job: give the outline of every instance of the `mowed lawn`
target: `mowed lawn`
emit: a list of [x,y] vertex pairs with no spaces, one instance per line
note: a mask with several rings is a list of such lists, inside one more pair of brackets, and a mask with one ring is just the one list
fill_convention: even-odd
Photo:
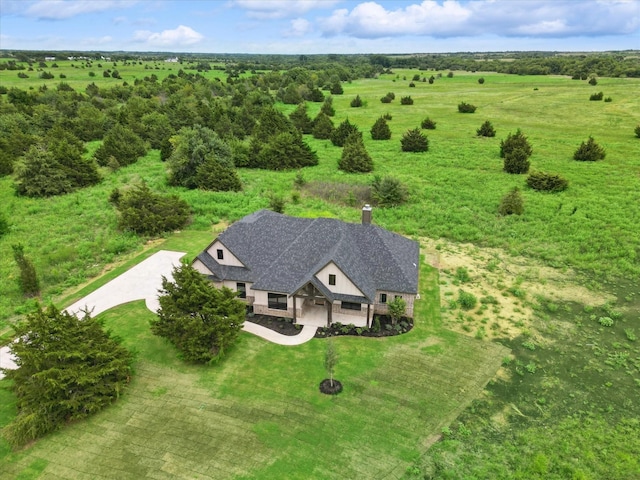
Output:
[[[125,305],[102,314],[106,326],[124,339],[127,346],[137,351],[135,373],[127,393],[115,405],[86,421],[73,424],[19,452],[10,452],[6,443],[0,444],[0,479],[194,478],[299,479],[318,478],[399,478],[451,421],[477,396],[496,371],[508,349],[450,332],[440,328],[437,272],[423,264],[416,327],[408,334],[383,339],[339,337],[334,340],[340,357],[335,376],[344,383],[344,391],[335,398],[318,393],[318,383],[327,376],[322,363],[327,340],[318,338],[298,347],[280,347],[243,332],[240,343],[220,365],[210,367],[184,365],[170,345],[150,334],[147,321],[153,316],[140,301]],[[3,390],[0,420],[5,425],[15,413],[11,395]]]

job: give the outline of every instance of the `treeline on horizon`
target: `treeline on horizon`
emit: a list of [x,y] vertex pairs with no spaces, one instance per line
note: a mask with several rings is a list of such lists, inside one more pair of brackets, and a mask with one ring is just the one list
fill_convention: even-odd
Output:
[[114,61],[163,61],[170,57],[178,57],[179,63],[196,62],[204,68],[233,68],[241,71],[278,70],[301,66],[311,69],[324,69],[328,63],[333,63],[359,67],[365,77],[375,75],[392,68],[416,68],[420,70],[439,70],[484,71],[521,75],[566,75],[578,79],[585,79],[593,75],[611,77],[640,77],[640,50],[601,52],[480,52],[393,54],[321,54],[315,55],[182,53],[148,52],[105,52],[0,50],[0,57],[9,59],[0,63],[0,69],[22,69],[21,63],[33,64],[43,61],[49,56],[61,60],[70,58],[99,60],[106,57]]

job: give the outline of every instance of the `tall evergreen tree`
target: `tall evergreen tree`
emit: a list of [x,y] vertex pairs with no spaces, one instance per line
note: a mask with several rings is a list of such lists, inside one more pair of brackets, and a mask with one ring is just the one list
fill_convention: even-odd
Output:
[[385,118],[381,117],[376,120],[376,121],[372,127],[370,132],[373,140],[387,140],[391,138],[391,131]]
[[313,127],[313,122],[307,112],[307,107],[306,103],[300,103],[297,107],[289,116],[289,118],[294,125],[300,132],[304,134],[308,134],[312,133]]
[[339,169],[350,173],[362,173],[371,172],[373,169],[373,162],[371,157],[366,150],[363,141],[361,132],[352,133],[347,139],[346,139],[341,157],[338,163]]
[[335,109],[333,106],[333,98],[329,95],[324,101],[320,111],[321,112],[330,117],[336,116],[335,115]]
[[103,144],[99,147],[94,156],[99,165],[104,166],[112,164],[111,159],[115,159],[117,165],[122,166],[128,165],[136,162],[138,158],[146,154],[147,148],[143,140],[129,128],[118,123],[107,132],[104,138]]
[[40,291],[40,285],[34,265],[29,258],[24,255],[24,248],[21,244],[17,244],[12,246],[13,254],[20,271],[20,275],[18,278],[18,282],[20,289],[25,296],[30,297],[39,295]]
[[191,362],[210,363],[220,360],[237,340],[245,318],[245,305],[236,298],[238,294],[225,287],[218,289],[204,276],[189,265],[183,265],[173,269],[173,282],[163,277],[162,288],[159,299],[160,305],[157,318],[151,321],[151,329],[154,334],[167,339],[176,346],[184,360]]
[[312,134],[314,138],[319,139],[329,139],[335,128],[333,123],[330,117],[320,111],[313,121],[313,125]]
[[85,314],[82,319],[65,312],[61,312],[52,305],[43,310],[38,306],[35,312],[27,316],[26,321],[14,325],[18,339],[9,346],[16,359],[17,369],[3,371],[10,381],[9,388],[16,394],[18,414],[2,433],[14,447],[23,445],[59,428],[71,421],[79,420],[99,411],[112,403],[122,395],[131,375],[132,356],[119,342],[104,331],[100,322]]
[[407,152],[424,152],[428,151],[429,144],[427,136],[422,133],[419,128],[417,128],[406,131],[401,140],[401,147],[402,151]]
[[348,119],[345,119],[332,133],[330,138],[333,145],[343,147],[346,140],[352,133],[359,133],[358,127],[355,125],[350,123]]

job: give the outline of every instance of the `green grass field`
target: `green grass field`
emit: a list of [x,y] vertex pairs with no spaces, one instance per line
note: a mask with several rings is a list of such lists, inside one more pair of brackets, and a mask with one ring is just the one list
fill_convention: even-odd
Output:
[[[416,327],[407,335],[384,339],[336,338],[340,359],[335,373],[346,388],[337,398],[319,394],[318,384],[326,375],[321,364],[326,341],[317,339],[298,347],[280,347],[246,333],[222,365],[212,367],[188,366],[177,360],[175,349],[149,333],[148,322],[152,315],[140,301],[117,308],[102,315],[108,329],[125,339],[125,345],[138,353],[131,388],[117,404],[84,422],[80,422],[41,440],[24,451],[10,453],[6,444],[0,444],[0,478],[266,478],[374,478],[384,473],[387,478],[399,478],[423,453],[442,427],[453,420],[477,396],[498,367],[508,349],[443,330],[439,325],[439,304],[436,271],[424,265]],[[2,425],[12,417],[11,397],[3,391]]]
[[[423,299],[413,333],[385,341],[341,337],[336,344],[342,359],[336,372],[347,388],[337,399],[327,399],[316,391],[322,377],[322,340],[291,349],[274,346],[245,333],[239,346],[222,365],[210,369],[181,365],[171,348],[150,335],[147,324],[150,315],[139,302],[103,314],[107,325],[139,352],[131,389],[122,401],[92,419],[74,425],[19,452],[10,452],[6,443],[0,444],[0,478],[213,478],[329,478],[414,477],[438,470],[434,478],[512,478],[522,458],[521,478],[567,478],[551,468],[583,454],[593,460],[575,478],[627,479],[637,445],[624,439],[638,434],[639,411],[622,397],[637,395],[637,346],[619,328],[610,339],[596,326],[580,306],[569,305],[556,314],[541,315],[533,330],[561,352],[539,348],[532,354],[520,347],[526,338],[506,342],[515,352],[511,378],[481,391],[506,353],[499,345],[448,332],[440,322],[436,277],[427,269],[422,278]],[[335,125],[347,117],[365,133],[365,144],[374,161],[375,173],[399,177],[409,188],[410,201],[402,207],[374,210],[374,223],[405,235],[466,242],[524,256],[562,271],[578,269],[581,282],[594,288],[612,290],[624,305],[623,321],[638,335],[640,248],[640,141],[632,131],[640,122],[640,79],[600,78],[596,87],[562,77],[540,77],[457,72],[450,78],[408,86],[416,70],[344,84],[345,95],[334,97]],[[270,192],[287,197],[286,214],[301,216],[328,216],[358,222],[361,205],[351,201],[334,201],[311,193],[315,182],[328,182],[348,191],[371,182],[373,175],[344,174],[336,169],[341,149],[310,137],[306,139],[319,154],[319,165],[301,170],[308,183],[295,203],[291,197],[296,172],[239,171],[245,189],[238,193],[216,193],[168,187],[157,150],[116,173],[103,170],[103,183],[62,197],[29,199],[13,196],[12,178],[0,178],[0,204],[12,228],[0,241],[0,338],[10,338],[12,323],[33,306],[19,295],[10,245],[21,242],[41,277],[44,299],[65,306],[160,248],[188,251],[190,259],[226,224],[267,205]],[[157,191],[177,193],[193,206],[193,221],[183,232],[168,235],[164,243],[117,232],[115,212],[107,200],[110,190],[142,179]],[[532,169],[564,175],[570,188],[559,194],[539,193],[525,188],[525,176],[502,173],[499,142],[520,127],[533,145]],[[437,129],[426,131],[431,147],[424,155],[400,152],[400,137],[428,116],[437,122]],[[522,187],[526,210],[522,217],[498,217],[497,207],[501,197],[514,186]],[[607,159],[594,163],[572,161],[573,152],[590,134],[607,150]],[[91,79],[101,86],[113,81],[60,63],[69,84],[81,90]],[[391,113],[392,140],[372,141],[367,133],[380,114]],[[16,72],[0,71],[0,85],[38,88],[42,79],[18,79]],[[0,424],[6,424],[13,415],[11,394],[0,388]],[[130,71],[117,67],[128,83],[156,71],[135,67]],[[474,131],[489,119],[497,130],[496,138],[477,138]],[[461,100],[479,107],[474,115],[456,112]],[[426,451],[445,426],[454,434]],[[626,370],[602,362],[621,358],[628,353]],[[589,95],[602,90],[611,103],[588,101]],[[518,375],[532,360],[539,366],[535,374]],[[488,466],[489,470],[455,470],[470,463]],[[397,96],[392,104],[382,104],[379,99],[391,90]],[[348,107],[356,93],[367,103],[361,108]],[[400,106],[400,96],[412,95],[414,106]],[[544,443],[553,436],[569,439],[564,443]],[[314,117],[321,105],[311,104],[308,112]],[[612,397],[611,407],[594,399]],[[531,443],[523,458],[517,447]],[[287,113],[295,106],[277,105]],[[585,368],[604,371],[585,375]],[[566,370],[576,377],[554,374]],[[584,435],[568,435],[578,428]],[[594,451],[599,442],[607,448]]]

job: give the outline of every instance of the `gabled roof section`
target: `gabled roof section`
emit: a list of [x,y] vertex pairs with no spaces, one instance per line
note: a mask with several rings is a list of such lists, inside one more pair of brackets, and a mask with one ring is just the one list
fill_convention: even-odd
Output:
[[222,266],[204,252],[197,257],[217,276],[226,279],[253,282],[253,289],[292,294],[308,282],[313,284],[332,300],[347,299],[344,295],[331,294],[314,275],[332,261],[366,295],[357,299],[373,302],[376,290],[386,290],[404,293],[417,293],[419,250],[418,243],[373,225],[352,224],[334,219],[321,218],[313,219],[290,217],[267,210],[260,210],[233,224],[217,239],[237,257],[247,268]]

